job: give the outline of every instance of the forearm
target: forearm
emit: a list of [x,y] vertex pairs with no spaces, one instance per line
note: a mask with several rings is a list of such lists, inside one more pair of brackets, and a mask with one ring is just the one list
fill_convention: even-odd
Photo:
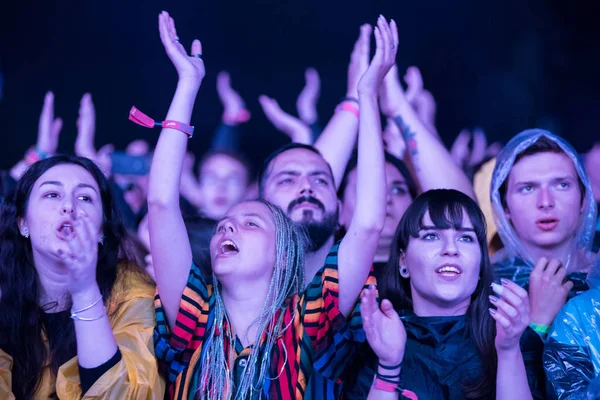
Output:
[[[181,180],[181,173],[188,140],[187,135],[180,131],[168,128],[163,128],[160,135],[153,157],[149,180],[148,200],[149,206],[153,203],[158,203],[179,208],[179,184]],[[199,86],[180,80],[165,120],[172,120],[189,124],[197,92]]]
[[317,140],[314,145],[321,153],[332,169],[335,183],[337,188],[340,184],[345,172],[346,167],[351,156],[355,145],[359,122],[357,117],[350,111],[340,110],[334,114]]
[[[82,320],[74,317],[74,322],[76,337],[78,360],[80,366],[84,368],[94,368],[103,364],[112,358],[118,350],[111,326],[102,300],[92,307],[82,312],[77,314],[78,318],[93,319],[92,321]],[[97,285],[88,290],[72,296],[72,313],[90,306],[102,296]]]
[[353,217],[345,237],[340,245],[340,261],[342,266],[339,270],[339,308],[344,315],[348,316],[352,310],[368,276],[369,271],[372,264],[385,218],[385,200],[386,192],[384,151],[376,96],[359,95],[361,112],[358,145],[357,180],[357,192],[356,205]]
[[[161,133],[153,158],[149,180],[148,206],[151,249],[154,264],[155,276],[158,288],[170,327],[173,328],[177,315],[182,293],[186,283],[192,260],[191,250],[186,230],[180,210],[179,200],[181,173],[188,139],[187,135],[180,131],[164,128]],[[167,119],[185,123],[189,123],[198,87],[180,81],[178,85],[170,108],[167,115]]]
[[520,349],[518,348],[508,351],[503,351],[498,353],[498,361],[496,385],[496,400],[528,399],[532,399],[531,392],[528,383],[525,366]]
[[455,189],[475,198],[472,186],[464,172],[455,163],[442,142],[431,132],[425,126],[408,102],[401,102],[397,107],[394,118],[401,130],[406,143],[408,156],[412,164],[420,186],[423,192],[433,189]]

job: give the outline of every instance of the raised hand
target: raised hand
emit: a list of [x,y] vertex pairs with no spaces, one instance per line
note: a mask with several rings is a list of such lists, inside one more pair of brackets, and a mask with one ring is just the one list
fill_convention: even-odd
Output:
[[437,135],[437,131],[435,127],[435,119],[437,110],[437,106],[434,98],[431,92],[425,89],[416,94],[415,99],[412,99],[411,103],[416,112],[419,117],[429,129]]
[[45,96],[43,108],[40,117],[38,129],[38,134],[36,146],[37,151],[45,153],[47,155],[52,155],[56,153],[58,147],[59,135],[62,128],[63,122],[61,118],[55,118],[54,113],[54,94],[51,92],[47,92]]
[[461,168],[465,166],[466,162],[470,157],[469,143],[471,138],[471,134],[467,129],[463,129],[456,138],[451,146],[450,153],[455,164],[461,167]]
[[379,92],[379,97],[380,109],[385,116],[389,118],[393,118],[397,111],[398,105],[402,102],[406,102],[406,98],[400,81],[398,75],[398,68],[394,64],[384,79]]
[[182,44],[179,41],[176,30],[174,21],[165,10],[159,16],[159,27],[160,37],[166,52],[169,58],[175,67],[178,73],[180,81],[185,81],[186,83],[195,85],[197,90],[200,85],[205,75],[205,67],[202,58],[202,49],[201,42],[197,39],[192,42],[190,55],[188,55]]
[[406,149],[406,143],[404,139],[398,126],[392,118],[388,118],[386,126],[383,132],[383,138],[385,146],[385,150],[389,153],[393,155],[397,158],[401,160],[403,159]]
[[79,114],[77,121],[77,129],[78,131],[75,143],[75,151],[76,155],[96,161],[97,154],[94,145],[95,127],[96,121],[95,108],[90,93],[85,93],[82,98],[80,103]]
[[312,68],[308,68],[305,72],[305,85],[300,94],[297,100],[297,109],[299,117],[305,124],[310,125],[316,122],[318,117],[317,110],[317,104],[320,93],[320,78],[316,69]]
[[295,143],[312,144],[312,133],[308,125],[307,125],[297,118],[283,111],[276,100],[267,96],[263,95],[259,97],[259,102],[266,116],[275,127],[275,128],[284,133]]
[[363,328],[370,346],[378,357],[381,364],[389,366],[394,366],[398,365],[402,362],[404,354],[406,342],[406,332],[402,322],[389,300],[385,299],[381,302],[381,307],[378,307],[376,298],[375,289],[372,285],[371,287],[363,291],[361,302],[361,314],[363,322]]
[[366,71],[369,65],[370,47],[370,37],[372,28],[369,24],[365,24],[360,27],[360,32],[358,40],[355,43],[353,50],[351,54],[351,58],[348,70],[348,78],[347,97],[354,98],[358,98],[358,83]]
[[567,271],[559,260],[554,259],[552,260],[542,257],[537,262],[530,275],[529,292],[529,298],[531,322],[540,325],[550,326],[558,313],[566,302],[569,292],[573,286],[573,282],[569,281],[565,281]]
[[69,279],[68,288],[69,292],[72,296],[79,293],[83,293],[93,288],[97,284],[96,279],[96,272],[98,252],[98,246],[101,241],[100,233],[94,229],[93,225],[88,215],[80,211],[72,223],[72,231],[66,238],[67,249],[58,249],[57,254],[62,260],[67,269]]
[[421,73],[418,67],[412,66],[407,69],[404,79],[407,85],[407,89],[405,93],[406,99],[412,104],[420,93],[423,91],[423,81]]
[[217,92],[224,109],[223,119],[226,124],[235,125],[241,122],[245,122],[249,120],[250,116],[245,107],[245,103],[241,97],[232,87],[229,73],[225,71],[221,71],[217,77]]
[[490,301],[497,309],[489,308],[492,317],[496,322],[496,330],[495,347],[498,352],[519,349],[519,341],[522,334],[528,326],[530,321],[529,300],[527,292],[522,288],[510,280],[502,279],[502,290],[499,298],[495,295],[490,296]]
[[399,41],[396,23],[393,19],[389,24],[384,17],[380,15],[378,19],[377,25],[374,29],[374,34],[376,42],[376,50],[369,66],[361,78],[358,85],[358,92],[363,94],[372,95],[377,94],[385,77],[394,65]]

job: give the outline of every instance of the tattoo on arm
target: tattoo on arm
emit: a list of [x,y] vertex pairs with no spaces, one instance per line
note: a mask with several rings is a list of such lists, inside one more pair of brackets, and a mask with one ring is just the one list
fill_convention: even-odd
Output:
[[401,116],[396,116],[394,119],[396,123],[401,131],[405,140],[407,149],[410,155],[413,166],[416,172],[420,169],[418,162],[418,147],[416,137],[416,132],[412,131],[410,127],[404,121]]

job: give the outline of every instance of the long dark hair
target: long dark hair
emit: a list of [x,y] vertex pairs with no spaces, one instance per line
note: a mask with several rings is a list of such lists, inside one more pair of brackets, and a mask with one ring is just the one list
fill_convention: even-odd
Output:
[[381,297],[389,299],[397,310],[413,310],[411,295],[410,279],[402,278],[399,272],[399,263],[402,253],[406,251],[410,240],[419,236],[419,231],[423,229],[423,218],[428,211],[434,226],[440,229],[459,229],[462,225],[465,212],[474,228],[481,252],[481,261],[478,285],[471,297],[471,302],[467,312],[469,338],[474,341],[483,363],[483,379],[473,382],[463,382],[464,397],[468,399],[491,398],[495,397],[495,389],[497,358],[494,342],[496,332],[495,323],[489,314],[489,296],[491,292],[490,286],[494,279],[487,248],[485,217],[476,203],[468,196],[456,190],[437,189],[426,192],[416,198],[406,211],[397,228],[389,261],[382,273],[382,278],[378,285]]
[[69,164],[80,166],[89,172],[98,184],[103,210],[102,230],[104,237],[103,245],[98,246],[97,281],[105,302],[110,295],[117,276],[117,264],[120,260],[129,261],[126,244],[126,232],[114,203],[108,180],[93,162],[85,158],[66,156],[55,156],[32,165],[18,182],[12,199],[3,204],[0,214],[0,348],[13,357],[12,380],[12,389],[16,398],[28,399],[33,397],[40,384],[44,369],[49,360],[52,372],[56,375],[60,366],[76,354],[76,345],[73,321],[67,317],[62,328],[49,337],[49,351],[44,343],[43,336],[45,329],[43,321],[44,311],[49,305],[39,305],[38,275],[34,264],[30,240],[21,235],[18,228],[18,219],[25,217],[32,188],[37,180],[48,170],[58,165]]

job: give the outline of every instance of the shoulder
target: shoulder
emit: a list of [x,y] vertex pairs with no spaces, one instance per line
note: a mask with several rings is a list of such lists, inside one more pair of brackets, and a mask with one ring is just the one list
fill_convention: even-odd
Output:
[[117,278],[111,292],[110,299],[111,304],[117,304],[136,299],[153,299],[156,291],[156,286],[150,276],[145,273],[142,269],[135,264],[130,262],[120,262],[117,267]]

